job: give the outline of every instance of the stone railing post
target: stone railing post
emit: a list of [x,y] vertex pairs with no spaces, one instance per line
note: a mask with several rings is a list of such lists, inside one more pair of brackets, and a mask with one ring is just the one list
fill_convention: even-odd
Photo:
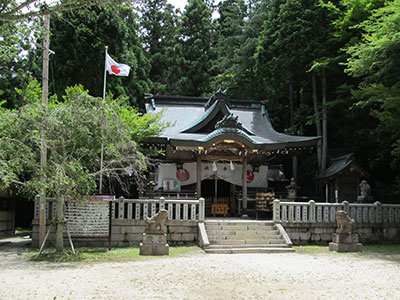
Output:
[[160,210],[165,209],[165,198],[164,197],[160,197],[160,207],[159,208]]
[[382,223],[382,204],[378,201],[374,203],[376,207],[376,223]]
[[118,218],[120,219],[124,219],[124,211],[125,201],[124,197],[121,196],[118,200],[119,202],[119,209]]
[[199,201],[199,221],[203,222],[205,219],[205,200],[204,198],[200,198]]
[[310,206],[309,213],[309,219],[308,221],[312,223],[316,222],[316,207],[315,202],[314,200],[310,200],[309,203],[309,208]]
[[348,215],[350,214],[349,203],[349,202],[345,200],[346,201],[341,202],[343,203],[343,209]]
[[309,212],[310,214],[308,207],[309,209],[309,205],[302,205],[301,207],[302,209],[302,213],[301,222],[308,222],[310,217]]
[[280,222],[280,200],[276,199],[273,202],[273,221],[276,222]]

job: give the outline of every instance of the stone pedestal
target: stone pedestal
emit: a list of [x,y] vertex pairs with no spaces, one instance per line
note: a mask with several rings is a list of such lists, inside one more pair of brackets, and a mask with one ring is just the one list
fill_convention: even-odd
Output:
[[373,198],[374,197],[370,196],[366,195],[368,196],[358,196],[357,198],[357,202],[360,203],[371,203],[373,202]]
[[169,255],[169,246],[166,242],[166,234],[162,233],[143,233],[143,242],[139,245],[140,250],[139,254],[142,255]]
[[332,235],[332,241],[329,245],[329,251],[346,252],[362,252],[363,247],[361,243],[359,243],[359,239],[357,234],[345,233],[335,233],[333,234]]

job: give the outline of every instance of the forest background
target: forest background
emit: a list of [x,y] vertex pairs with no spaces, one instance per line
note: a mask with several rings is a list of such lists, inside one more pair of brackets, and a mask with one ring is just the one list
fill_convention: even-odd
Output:
[[[55,53],[50,56],[50,94],[61,100],[66,87],[81,84],[94,96],[101,96],[104,70],[104,46],[109,45],[109,52],[116,61],[132,66],[130,77],[114,77],[107,82],[107,90],[115,96],[127,96],[131,105],[143,111],[145,93],[170,95],[209,96],[219,88],[228,89],[228,97],[245,100],[265,100],[272,123],[278,131],[298,135],[323,136],[317,155],[300,157],[299,185],[313,187],[302,193],[314,194],[312,179],[326,167],[330,158],[353,152],[362,167],[370,173],[369,179],[375,199],[387,203],[397,203],[400,192],[400,49],[400,0],[348,0],[336,1],[302,0],[227,0],[216,3],[211,0],[189,0],[183,11],[175,8],[165,0],[143,0],[118,4],[114,0],[109,6],[57,12],[51,15],[50,49]],[[37,45],[42,43],[41,18],[8,20],[6,1],[0,1],[0,92],[1,110],[13,110],[36,101],[41,79],[42,51]]]

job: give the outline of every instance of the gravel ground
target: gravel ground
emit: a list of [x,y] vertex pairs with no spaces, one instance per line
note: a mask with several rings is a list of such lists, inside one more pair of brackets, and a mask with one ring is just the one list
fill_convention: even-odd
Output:
[[114,263],[58,263],[26,261],[21,253],[24,248],[17,248],[12,244],[4,245],[0,243],[0,299],[160,299],[342,299],[400,299],[400,272],[399,257],[393,260],[381,257],[368,258],[354,254],[323,253],[313,254],[295,253],[281,254],[205,254],[200,251],[181,257],[169,257],[128,262]]

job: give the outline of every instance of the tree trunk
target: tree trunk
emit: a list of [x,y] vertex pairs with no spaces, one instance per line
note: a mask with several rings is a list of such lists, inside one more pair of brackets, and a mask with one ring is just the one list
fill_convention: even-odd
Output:
[[[290,125],[292,129],[294,126],[294,86],[292,78],[290,76],[289,81],[289,96],[290,116]],[[297,156],[293,156],[295,157],[292,157],[292,176],[295,180],[297,183],[298,164]]]
[[289,100],[290,118],[290,126],[293,127],[294,125],[294,86],[292,78],[289,78]]
[[[316,115],[315,121],[317,133],[317,135],[321,137],[322,135],[321,125],[321,121],[319,115],[319,104],[318,100],[317,91],[316,77],[314,71],[312,74],[312,92],[314,109],[315,117]],[[319,140],[317,147],[318,171],[319,170],[321,170],[322,150],[321,148],[322,146],[321,140]]]
[[321,171],[325,170],[327,166],[327,151],[328,147],[327,134],[327,106],[326,91],[327,93],[326,86],[326,73],[324,69],[322,71],[322,76],[321,80],[322,86],[322,144],[321,165]]
[[59,196],[55,199],[57,199],[57,216],[56,223],[57,221],[56,232],[56,250],[59,251],[63,251],[64,247],[63,232],[64,234],[64,196]]

